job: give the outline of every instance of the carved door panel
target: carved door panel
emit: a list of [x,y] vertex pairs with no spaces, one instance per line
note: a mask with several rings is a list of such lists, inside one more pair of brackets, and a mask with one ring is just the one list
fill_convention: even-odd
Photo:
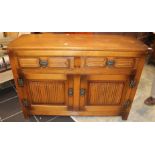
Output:
[[70,105],[71,104],[73,95],[72,90],[70,87],[72,88],[71,83],[72,85],[72,78],[63,74],[23,74],[24,82],[25,83],[24,86],[26,88],[22,89],[26,92],[23,93],[27,95],[25,95],[25,99],[28,103],[28,106],[32,107],[35,106],[52,106],[50,107],[54,106],[58,108],[58,107],[65,106],[68,108]]
[[86,107],[94,107],[95,110],[95,107],[101,108],[104,107],[104,108],[110,106],[115,108],[116,107],[121,107],[122,104],[125,99],[125,95],[127,92],[129,88],[129,76],[127,75],[90,75],[86,76],[83,76],[81,80],[80,100],[80,108],[81,110],[85,110]]

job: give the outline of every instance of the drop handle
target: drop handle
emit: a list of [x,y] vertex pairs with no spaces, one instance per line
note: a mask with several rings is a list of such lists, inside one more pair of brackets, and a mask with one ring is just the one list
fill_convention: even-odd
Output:
[[73,96],[73,88],[69,88],[68,90],[68,94],[69,96]]
[[113,67],[115,63],[115,61],[113,60],[108,60],[106,64],[107,64],[108,67]]
[[46,60],[39,60],[40,67],[47,67],[48,65],[48,61]]
[[87,91],[83,88],[81,88],[80,91],[80,96],[84,96],[86,92]]

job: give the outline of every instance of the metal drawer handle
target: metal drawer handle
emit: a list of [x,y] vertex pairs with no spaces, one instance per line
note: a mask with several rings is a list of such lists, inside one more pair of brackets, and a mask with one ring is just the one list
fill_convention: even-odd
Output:
[[73,96],[73,88],[69,88],[68,90],[68,94],[69,96]]
[[46,60],[39,60],[40,67],[47,67],[48,65],[48,61]]
[[80,91],[80,96],[84,96],[86,92],[87,91],[83,88],[81,88]]
[[114,60],[108,60],[106,64],[107,64],[108,67],[110,67],[114,66],[115,62]]

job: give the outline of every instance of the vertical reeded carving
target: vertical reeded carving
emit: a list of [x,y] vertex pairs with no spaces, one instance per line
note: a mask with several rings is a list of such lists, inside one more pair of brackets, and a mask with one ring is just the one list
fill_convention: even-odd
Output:
[[31,97],[32,103],[33,104],[40,104],[57,105],[64,104],[65,100],[65,83],[62,81],[42,81],[44,82],[40,81],[29,81],[29,92]]
[[122,82],[104,82],[106,83],[100,82],[90,82],[89,85],[88,100],[88,104],[93,105],[119,105],[120,103],[121,98],[124,86],[124,83]]

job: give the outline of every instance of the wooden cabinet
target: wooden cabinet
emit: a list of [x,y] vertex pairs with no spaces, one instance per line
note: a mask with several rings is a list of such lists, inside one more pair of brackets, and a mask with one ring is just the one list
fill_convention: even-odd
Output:
[[25,117],[33,114],[38,115],[69,115],[92,116],[122,116],[123,119],[127,119],[138,84],[145,60],[145,56],[147,53],[147,47],[139,41],[131,37],[113,35],[71,34],[32,34],[23,36],[12,42],[9,46],[9,54],[19,97],[22,109]]

